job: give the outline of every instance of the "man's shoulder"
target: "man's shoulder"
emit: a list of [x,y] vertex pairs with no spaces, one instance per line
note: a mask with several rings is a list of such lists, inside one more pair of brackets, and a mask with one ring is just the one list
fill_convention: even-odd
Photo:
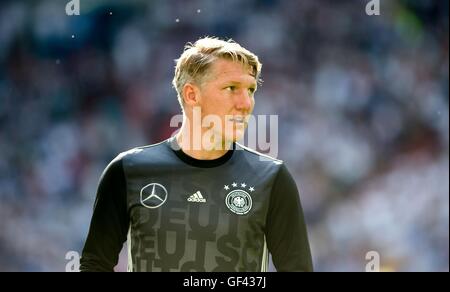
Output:
[[124,161],[125,160],[136,160],[143,159],[148,160],[149,158],[153,158],[157,159],[159,157],[163,156],[168,153],[167,140],[162,141],[154,144],[136,147],[125,151],[120,153],[116,157],[113,161],[120,160]]
[[268,165],[280,167],[284,162],[281,160],[262,153],[243,145],[239,143],[236,143],[237,150],[242,151],[247,158],[253,163],[255,163],[259,165]]

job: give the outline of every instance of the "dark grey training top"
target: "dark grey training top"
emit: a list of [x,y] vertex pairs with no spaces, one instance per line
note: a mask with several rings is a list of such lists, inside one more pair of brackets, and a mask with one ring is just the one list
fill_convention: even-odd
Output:
[[101,177],[89,232],[81,258],[81,271],[112,271],[124,242],[128,239],[129,255],[128,270],[133,271],[266,271],[270,251],[277,271],[312,271],[312,262],[304,218],[296,185],[283,162],[256,152],[236,143],[224,156],[214,160],[197,160],[180,151],[174,137],[157,144],[133,149],[119,155],[107,167]]

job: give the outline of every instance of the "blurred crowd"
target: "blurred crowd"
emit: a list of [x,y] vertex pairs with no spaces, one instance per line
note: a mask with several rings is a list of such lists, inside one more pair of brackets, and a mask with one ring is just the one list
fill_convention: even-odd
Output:
[[[256,94],[255,114],[278,115],[278,158],[285,160],[299,187],[309,233],[315,268],[319,271],[365,271],[368,251],[379,253],[381,269],[387,271],[449,271],[449,208],[448,1],[406,0],[381,1],[380,16],[368,16],[365,12],[366,1],[299,0],[155,1],[81,1],[81,16],[66,16],[65,1],[44,0],[40,1],[2,1],[0,5],[0,271],[63,271],[67,262],[66,253],[71,250],[81,252],[89,224],[98,180],[106,164],[120,152],[137,146],[153,144],[169,137],[176,129],[169,126],[171,118],[180,113],[175,91],[171,86],[175,60],[181,54],[184,44],[205,35],[232,38],[258,55],[263,64],[263,83]],[[118,270],[124,269],[122,260]]]

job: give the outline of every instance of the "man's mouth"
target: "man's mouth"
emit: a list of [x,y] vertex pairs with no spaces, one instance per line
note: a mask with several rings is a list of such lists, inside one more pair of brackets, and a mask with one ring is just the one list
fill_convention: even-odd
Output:
[[233,117],[228,120],[230,121],[236,123],[244,124],[246,121],[245,117]]

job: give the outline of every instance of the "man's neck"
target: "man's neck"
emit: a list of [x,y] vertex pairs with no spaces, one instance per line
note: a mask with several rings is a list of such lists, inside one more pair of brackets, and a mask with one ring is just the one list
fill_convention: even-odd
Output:
[[[221,157],[227,153],[231,148],[233,144],[232,142],[227,142],[215,144],[204,145],[204,141],[194,141],[193,133],[182,126],[181,130],[179,132],[175,137],[178,144],[183,152],[187,155],[195,159],[200,160],[212,160],[217,159]],[[195,137],[198,139],[203,137],[203,134],[199,137]]]

